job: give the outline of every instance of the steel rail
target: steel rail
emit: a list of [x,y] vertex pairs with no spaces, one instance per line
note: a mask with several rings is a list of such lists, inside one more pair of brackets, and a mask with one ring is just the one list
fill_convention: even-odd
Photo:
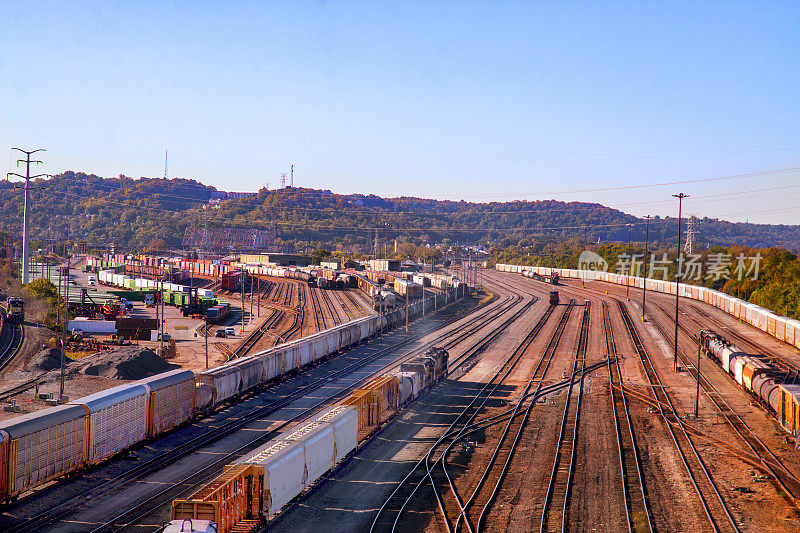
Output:
[[[563,505],[567,504],[569,497],[569,487],[571,483],[574,461],[574,457],[582,395],[583,373],[581,376],[578,397],[572,427],[568,424],[572,402],[573,382],[569,385],[556,444],[556,451],[547,490],[543,504],[540,522],[540,531],[547,531],[551,516],[549,509],[554,496],[559,475],[559,471],[562,461],[562,454],[567,455],[563,446],[568,432],[571,443],[567,473],[567,478],[564,482],[564,494]],[[585,368],[585,355],[589,322],[589,308],[585,303],[578,344],[573,361],[572,375],[577,374],[581,362]],[[562,531],[565,524],[564,508],[562,506]]]
[[[521,439],[536,400],[530,402],[524,412],[510,449],[494,487],[483,507],[478,518],[477,531],[484,531],[490,510],[499,495],[512,460]],[[538,381],[534,394],[535,399],[539,397],[539,393],[543,390],[542,383],[553,359],[571,313],[573,303],[571,299],[569,304],[548,344],[536,369],[529,381],[518,407],[522,407],[524,399],[529,393],[530,387],[534,381]],[[539,376],[538,372],[541,362],[547,360]],[[571,388],[575,373],[569,379],[569,386]],[[510,429],[510,424],[506,426]]]
[[[629,533],[645,530],[635,517],[646,516],[647,531],[653,532],[655,528],[647,496],[642,470],[642,464],[631,419],[617,351],[613,328],[610,317],[608,303],[603,299],[602,307],[608,367],[610,399],[614,420],[623,495],[625,502],[626,521],[628,526]],[[623,413],[630,440],[630,453],[626,453],[620,420]],[[634,496],[635,490],[628,490],[629,481],[634,487],[638,486],[638,492],[641,496],[641,501],[634,503]],[[634,471],[638,483],[634,484],[630,479]],[[615,387],[620,391],[618,396],[614,393]],[[614,383],[615,377],[618,385]]]
[[[800,481],[771,450],[753,431],[710,381],[701,372],[700,377],[700,384],[707,397],[713,402],[719,414],[724,417],[734,431],[760,460],[763,466],[773,479],[797,507],[797,500],[800,493]],[[697,373],[696,364],[688,357],[683,349],[679,347],[679,357],[693,377],[697,380]],[[680,331],[699,345],[699,339],[684,324],[680,324]],[[765,454],[770,456],[773,460],[787,476],[787,480],[778,474],[770,463],[764,458]],[[656,320],[655,324],[662,336],[668,341],[674,341],[674,336],[670,336]],[[655,304],[658,309],[669,316],[659,304]],[[702,325],[695,323],[702,329]],[[720,368],[716,364],[714,368]]]
[[[392,531],[396,530],[400,519],[405,509],[424,482],[429,479],[438,503],[440,512],[445,516],[446,526],[450,528],[443,502],[433,479],[432,472],[441,457],[433,461],[433,455],[440,446],[448,439],[440,438],[430,447],[425,455],[412,469],[385,500],[372,522],[370,530],[374,531],[381,517],[386,511],[390,503],[404,487],[411,486],[411,492],[402,500],[402,504],[396,514],[392,524]],[[490,389],[494,382],[503,372],[511,358],[510,356],[475,395],[467,406],[456,417],[444,433],[450,433],[454,428],[459,427],[456,434],[474,420],[480,410],[499,386],[502,381],[497,383]],[[455,361],[459,365],[468,361],[476,354],[480,352],[514,321],[526,311],[529,306],[533,304],[534,299],[525,306],[488,333],[469,351]],[[412,478],[419,475],[419,466],[425,466],[420,478],[412,482]],[[475,406],[487,390],[489,391],[480,404]],[[545,314],[549,317],[552,312],[551,306]],[[461,422],[462,418],[466,418],[466,422]],[[544,316],[539,320],[545,320]]]
[[[199,435],[124,473],[107,480],[83,494],[62,502],[32,518],[10,527],[6,533],[20,533],[39,530],[79,508],[111,492],[126,484],[158,471],[167,465],[242,428],[249,424],[282,408],[294,401],[338,378],[345,377],[355,371],[394,351],[420,339],[426,334],[406,338],[373,354],[360,359],[330,374],[298,388],[287,395],[233,420],[215,427],[203,434]],[[315,409],[365,382],[377,374],[385,372],[383,367],[354,382],[349,386],[326,397],[305,412],[307,414]],[[454,323],[464,318],[455,316],[443,321],[442,328]],[[250,442],[256,444],[266,436],[262,435]],[[458,327],[469,327],[468,322]],[[435,344],[438,339],[434,339],[429,345]],[[118,516],[111,521],[117,521]]]
[[[453,530],[458,531],[463,517],[466,526],[469,531],[473,531],[474,527],[470,521],[467,512],[472,505],[486,480],[509,432],[514,418],[512,417],[505,428],[489,462],[476,486],[467,500],[461,503],[461,499],[453,478],[447,470],[447,456],[457,441],[457,437],[446,447],[442,455],[442,469],[446,477],[451,490],[460,508],[460,511]],[[511,366],[507,374],[516,366],[536,338],[554,310],[554,306],[549,306],[545,314],[526,335],[522,342],[517,345],[510,358]],[[514,414],[520,409],[529,391],[535,375],[541,367],[547,353],[543,352],[535,371],[529,380],[525,390],[513,409]],[[513,449],[517,446],[513,446],[509,452],[509,456],[513,454]],[[541,379],[538,384],[541,386]]]
[[713,531],[719,531],[720,527],[717,523],[699,485],[698,480],[689,464],[687,456],[678,441],[678,437],[670,421],[664,406],[669,406],[670,415],[675,419],[699,466],[706,478],[733,529],[738,532],[738,528],[714,482],[681,420],[668,394],[667,394],[648,352],[645,347],[634,325],[627,308],[621,300],[614,298],[622,314],[626,327],[637,352],[654,397],[658,400],[661,395],[664,400],[659,400],[658,409],[661,416],[667,423],[667,427],[674,443],[702,505]]

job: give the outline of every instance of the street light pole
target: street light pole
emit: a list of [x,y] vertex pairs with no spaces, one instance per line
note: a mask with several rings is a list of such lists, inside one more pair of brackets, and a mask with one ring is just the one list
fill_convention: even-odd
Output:
[[642,322],[646,321],[645,320],[645,313],[646,291],[647,273],[647,269],[649,250],[649,225],[650,215],[647,215],[646,220],[646,233],[645,260],[645,274],[643,278],[642,307]]
[[679,199],[678,230],[678,236],[676,254],[676,290],[675,313],[675,329],[674,348],[673,371],[678,371],[678,341],[679,319],[679,293],[680,277],[681,277],[679,256],[680,254],[681,230],[681,217],[682,199],[690,196],[683,193],[680,193],[673,196]]

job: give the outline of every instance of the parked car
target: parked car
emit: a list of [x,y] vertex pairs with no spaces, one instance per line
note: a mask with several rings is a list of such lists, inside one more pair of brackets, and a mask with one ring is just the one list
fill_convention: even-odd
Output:
[[225,338],[227,337],[226,330],[223,328],[218,328],[215,332],[215,337]]
[[225,327],[224,329],[227,336],[235,336],[236,334],[235,328],[230,326],[229,327]]

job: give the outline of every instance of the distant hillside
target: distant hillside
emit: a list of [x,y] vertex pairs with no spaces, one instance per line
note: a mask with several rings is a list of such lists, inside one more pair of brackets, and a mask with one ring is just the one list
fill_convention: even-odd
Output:
[[[398,238],[419,244],[440,242],[443,238],[453,242],[509,242],[515,244],[523,240],[561,240],[585,236],[590,242],[627,241],[627,224],[634,223],[631,234],[633,240],[644,241],[644,226],[639,218],[595,203],[544,201],[522,201],[481,203],[444,201],[410,197],[384,198],[373,195],[340,195],[327,191],[287,187],[274,191],[261,190],[256,196],[222,201],[217,210],[206,206],[209,199],[219,197],[223,191],[187,179],[108,178],[72,172],[66,172],[48,180],[36,180],[32,197],[32,235],[47,239],[64,239],[63,232],[55,231],[68,225],[71,238],[86,239],[90,245],[104,246],[114,243],[134,249],[146,249],[154,240],[161,239],[170,247],[179,246],[186,227],[193,224],[210,226],[275,228],[279,246],[289,249],[337,248],[366,251],[371,249],[377,227],[380,240]],[[745,245],[757,247],[779,246],[792,250],[800,250],[800,226],[745,224],[701,218],[697,225],[700,243]],[[9,182],[1,182],[0,202],[17,240],[21,227],[22,191]],[[659,243],[674,243],[676,220],[657,218],[650,222],[650,239]]]

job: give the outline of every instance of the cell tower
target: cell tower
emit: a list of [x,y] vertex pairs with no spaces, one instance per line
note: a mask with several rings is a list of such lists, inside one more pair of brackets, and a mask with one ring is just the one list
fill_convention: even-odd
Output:
[[684,247],[684,251],[689,254],[693,254],[693,248],[695,244],[696,238],[699,234],[699,232],[696,228],[696,224],[697,220],[696,214],[690,214],[688,222],[687,227],[686,239]]

